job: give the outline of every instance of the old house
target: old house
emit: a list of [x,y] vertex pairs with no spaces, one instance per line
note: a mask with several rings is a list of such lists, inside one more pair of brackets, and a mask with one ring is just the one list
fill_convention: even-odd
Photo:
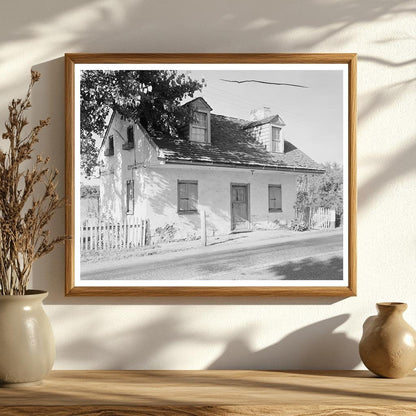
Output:
[[279,223],[284,224],[294,218],[294,205],[296,197],[296,175],[307,173],[322,173],[322,167],[284,138],[284,121],[277,115],[269,114],[266,109],[252,113],[252,120],[244,120],[213,114],[211,108],[203,98],[197,98],[186,104],[193,115],[180,138],[151,135],[141,125],[125,119],[117,112],[113,113],[99,151],[101,216],[111,221],[122,222],[129,218],[147,219],[152,234],[164,228],[174,230],[175,238],[184,238],[198,235],[201,224],[201,213],[206,217],[207,235],[220,235]]

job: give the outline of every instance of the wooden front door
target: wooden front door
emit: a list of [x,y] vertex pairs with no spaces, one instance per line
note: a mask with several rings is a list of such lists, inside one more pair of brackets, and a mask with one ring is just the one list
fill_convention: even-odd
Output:
[[238,184],[234,185],[231,185],[231,231],[245,231],[249,230],[249,192],[248,185],[243,185]]

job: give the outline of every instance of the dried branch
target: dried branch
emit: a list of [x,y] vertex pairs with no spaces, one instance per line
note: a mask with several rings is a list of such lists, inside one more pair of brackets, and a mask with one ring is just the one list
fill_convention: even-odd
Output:
[[38,72],[32,71],[30,84],[25,99],[12,100],[9,106],[9,117],[5,124],[5,131],[2,135],[2,139],[8,141],[8,151],[0,151],[0,295],[19,295],[24,294],[28,285],[32,265],[35,260],[52,251],[56,245],[64,240],[66,236],[51,238],[49,232],[46,228],[57,209],[63,205],[63,199],[59,198],[56,190],[58,171],[51,172],[48,166],[49,158],[37,157],[30,169],[23,169],[22,165],[31,159],[34,146],[39,140],[38,136],[41,130],[49,125],[50,119],[42,120],[25,135],[23,133],[28,121],[24,114],[31,106],[30,99],[33,86],[41,78]]

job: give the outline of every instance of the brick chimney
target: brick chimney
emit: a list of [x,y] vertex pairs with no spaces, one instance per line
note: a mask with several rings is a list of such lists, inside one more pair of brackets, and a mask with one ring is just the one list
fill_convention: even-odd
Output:
[[270,107],[260,107],[250,111],[249,121],[255,121],[263,119],[268,117],[271,115],[271,111]]

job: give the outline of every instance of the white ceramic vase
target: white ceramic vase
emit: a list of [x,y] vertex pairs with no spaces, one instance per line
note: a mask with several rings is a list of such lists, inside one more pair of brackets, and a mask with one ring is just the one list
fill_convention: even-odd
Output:
[[52,368],[55,357],[55,342],[50,322],[43,308],[43,300],[47,297],[48,293],[44,291],[28,290],[25,295],[0,296],[0,387],[15,387],[39,384]]

